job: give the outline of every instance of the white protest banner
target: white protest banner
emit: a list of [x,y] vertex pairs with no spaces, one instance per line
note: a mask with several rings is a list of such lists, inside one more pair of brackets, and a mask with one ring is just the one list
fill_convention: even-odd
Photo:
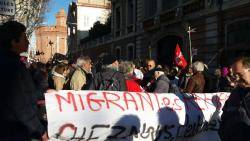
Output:
[[188,94],[176,94],[166,93],[162,94],[146,93],[123,92],[91,91],[58,91],[60,92],[49,93],[45,94],[48,123],[48,133],[51,140],[60,140],[105,141],[109,140],[122,141],[170,141],[175,140],[179,141],[186,140],[190,141],[207,140],[220,141],[217,133],[222,107],[229,96],[229,93]]
[[7,15],[11,16],[15,14],[15,0],[0,0],[0,14],[3,15]]

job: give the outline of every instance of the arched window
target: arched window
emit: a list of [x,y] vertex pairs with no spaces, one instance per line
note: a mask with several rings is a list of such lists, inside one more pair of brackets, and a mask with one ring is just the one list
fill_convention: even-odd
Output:
[[128,0],[127,3],[127,24],[130,25],[134,23],[134,0]]

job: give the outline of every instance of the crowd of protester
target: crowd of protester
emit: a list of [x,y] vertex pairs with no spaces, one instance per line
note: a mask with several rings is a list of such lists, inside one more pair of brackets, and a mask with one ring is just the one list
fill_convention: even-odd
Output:
[[[130,88],[137,84],[140,88],[139,91],[163,93],[171,92],[170,88],[174,86],[179,92],[196,93],[226,92],[229,92],[236,87],[239,80],[238,76],[233,74],[231,67],[226,67],[215,69],[214,73],[205,72],[208,68],[203,62],[199,61],[194,62],[192,65],[183,70],[175,66],[171,68],[167,66],[157,65],[154,59],[150,59],[140,63],[128,61],[117,60],[113,55],[107,55],[101,58],[101,69],[96,69],[97,66],[93,66],[92,60],[87,56],[82,56],[78,58],[75,64],[68,64],[66,60],[62,63],[56,59],[51,70],[50,69],[44,70],[44,68],[40,68],[38,64],[45,66],[49,66],[45,64],[36,63],[37,69],[35,73],[33,71],[33,77],[37,87],[41,87],[45,81],[36,82],[37,77],[36,75],[43,76],[43,79],[38,80],[44,80],[48,79],[48,83],[53,85],[48,85],[47,89],[66,90],[106,90],[123,91],[138,92],[138,89]],[[100,83],[101,81],[113,79],[113,86],[109,88],[100,87]],[[119,87],[115,87],[116,81],[119,81]],[[146,64],[140,66],[134,64]]]
[[[176,66],[166,66],[162,64],[157,64],[155,60],[149,59],[144,61],[138,60],[133,61],[123,60],[119,60],[114,56],[105,53],[101,55],[94,61],[89,56],[81,56],[71,64],[66,58],[52,60],[45,64],[38,62],[33,62],[27,63],[17,57],[21,52],[26,51],[29,43],[25,34],[25,28],[22,24],[15,22],[10,22],[5,24],[1,28],[1,67],[5,68],[0,70],[3,75],[3,80],[4,84],[1,87],[2,93],[10,94],[4,98],[1,93],[1,99],[6,102],[1,102],[1,112],[6,115],[1,121],[9,121],[2,124],[7,129],[12,126],[16,130],[12,129],[1,132],[0,140],[29,140],[30,134],[39,137],[44,140],[47,140],[46,134],[46,117],[44,105],[44,93],[49,90],[100,90],[117,91],[144,92],[165,94],[170,93],[201,93],[224,92],[230,92],[235,89],[242,86],[242,81],[248,85],[244,88],[249,88],[249,76],[243,77],[249,73],[243,74],[239,72],[234,73],[233,66],[229,66],[215,69],[213,74],[209,68],[201,61],[197,61],[183,69]],[[241,63],[250,71],[250,63],[249,59],[240,59],[246,62]],[[249,131],[249,125],[243,127]],[[8,32],[8,35],[3,36],[2,34]],[[245,93],[249,93],[249,89],[246,89]],[[38,109],[40,114],[35,114]],[[2,108],[10,108],[7,110]],[[246,134],[244,137],[248,137]],[[22,129],[27,129],[27,131]]]
[[[90,57],[86,56],[81,56],[76,60],[74,64],[69,64],[67,60],[54,60],[44,64],[40,62],[33,62],[28,69],[30,70],[37,89],[45,90],[49,89],[62,90],[111,90],[115,91],[146,92],[169,93],[171,88],[175,86],[175,91],[190,93],[200,93],[223,92],[229,92],[236,87],[239,80],[238,76],[233,74],[231,67],[226,67],[215,69],[214,73],[210,73],[208,76],[204,69],[208,69],[206,65],[203,62],[199,61],[194,62],[191,66],[186,67],[186,69],[181,69],[175,66],[171,68],[167,66],[158,65],[155,60],[151,59],[145,61],[145,63],[141,62],[140,64],[146,64],[140,66],[137,62],[118,60],[113,55],[105,55],[97,61],[101,64],[101,68],[96,69],[99,64],[93,63]],[[101,83],[108,80],[112,80],[113,85],[104,87]],[[206,85],[206,84],[212,82],[212,85]],[[134,89],[134,85],[138,85],[138,87]],[[107,85],[110,82],[106,82]]]
[[[186,67],[186,69],[181,69],[175,66],[171,68],[160,64],[157,64],[155,60],[149,59],[144,62],[119,60],[114,56],[106,54],[98,58],[98,61],[92,62],[91,58],[87,56],[81,56],[76,60],[74,64],[69,64],[67,60],[54,60],[48,64],[43,64],[39,62],[34,62],[29,69],[30,69],[36,88],[44,91],[49,89],[62,90],[99,90],[118,91],[141,92],[157,93],[161,94],[176,93],[202,93],[225,92],[230,92],[239,86],[240,79],[239,74],[235,75],[232,70],[232,67],[224,67],[215,69],[213,73],[209,72],[207,67],[202,61],[196,61],[191,65]],[[40,95],[37,97],[40,97],[42,101],[45,98]],[[40,108],[44,115],[46,111]],[[41,116],[42,120],[45,116]],[[45,66],[51,66],[48,68]]]

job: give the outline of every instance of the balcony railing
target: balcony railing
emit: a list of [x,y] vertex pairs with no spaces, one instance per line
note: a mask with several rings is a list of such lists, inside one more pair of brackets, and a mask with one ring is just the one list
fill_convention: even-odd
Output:
[[94,39],[89,41],[85,41],[87,42],[81,44],[81,47],[86,48],[90,48],[97,47],[103,44],[110,42],[112,39],[112,38],[111,34],[108,34],[99,38]]
[[143,21],[143,28],[147,30],[153,27],[158,23],[157,17],[159,18],[159,22],[161,23],[165,23],[169,21],[174,21],[174,20],[182,18],[182,17],[192,13],[200,11],[205,9],[206,5],[206,0],[190,0],[188,2],[176,7],[174,7],[165,11],[163,11],[158,15],[156,15],[153,17],[148,18]]
[[183,16],[184,15],[185,15],[195,12],[205,9],[205,0],[193,0],[192,2],[184,4],[182,7]]
[[176,9],[172,9],[160,15],[160,21],[161,23],[166,22],[172,20],[174,20],[176,17]]
[[143,21],[143,28],[146,29],[153,27],[155,24],[155,17],[151,17]]

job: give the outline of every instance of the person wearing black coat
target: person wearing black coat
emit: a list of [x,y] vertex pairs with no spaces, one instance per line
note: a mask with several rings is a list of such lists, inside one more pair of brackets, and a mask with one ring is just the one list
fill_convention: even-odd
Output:
[[232,91],[223,108],[223,113],[221,117],[221,122],[219,132],[222,141],[249,141],[250,139],[250,57],[241,57],[237,59],[236,59],[233,65],[233,69],[234,73],[235,74],[239,76],[238,86]]
[[0,121],[0,141],[30,141],[32,136],[37,136],[43,141],[47,141],[48,139],[46,129],[42,124],[39,119],[36,102],[37,102],[35,85],[29,72],[24,64],[20,60],[19,54],[27,51],[29,43],[25,33],[26,27],[22,24],[14,21],[10,21],[3,24],[0,28],[0,64],[1,68],[0,70],[1,78],[0,91],[1,89],[0,100],[0,114],[1,112]]

